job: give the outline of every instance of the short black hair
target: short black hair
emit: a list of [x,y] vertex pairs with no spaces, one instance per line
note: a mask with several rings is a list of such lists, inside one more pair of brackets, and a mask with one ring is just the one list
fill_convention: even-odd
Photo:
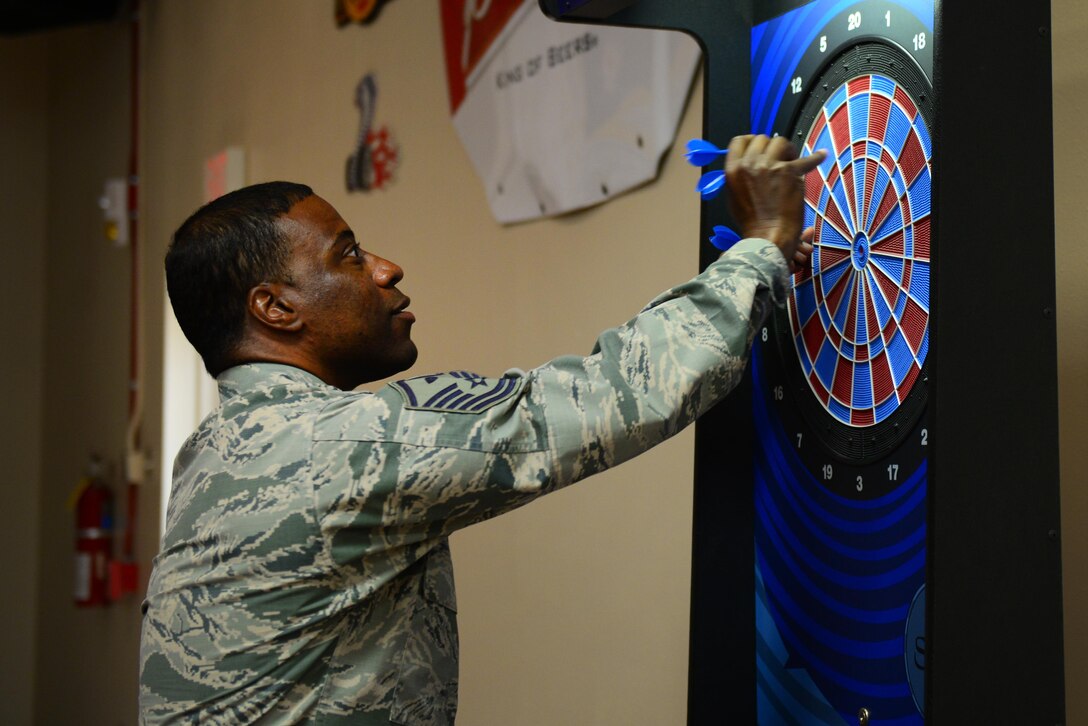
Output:
[[233,353],[243,334],[248,291],[261,282],[288,282],[287,262],[290,250],[286,239],[276,221],[295,204],[313,194],[311,187],[296,183],[277,181],[249,186],[226,194],[206,204],[187,219],[175,232],[165,258],[167,290],[174,313],[184,334],[201,356],[208,372],[214,377],[235,363]]

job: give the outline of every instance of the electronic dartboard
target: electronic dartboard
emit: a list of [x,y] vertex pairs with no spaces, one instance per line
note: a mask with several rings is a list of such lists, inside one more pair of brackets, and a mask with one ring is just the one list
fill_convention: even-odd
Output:
[[924,707],[924,614],[928,368],[931,187],[933,170],[932,2],[820,0],[752,28],[752,125],[754,132],[789,136],[803,156],[824,149],[829,158],[805,180],[805,225],[815,227],[811,264],[793,275],[786,303],[762,330],[753,356],[754,410],[757,433],[755,477],[758,710],[760,722],[774,723],[792,714],[825,723],[871,715],[872,723],[920,723]]
[[[688,724],[779,724],[1064,723],[1053,218],[1053,165],[1048,153],[1003,154],[1008,146],[1052,149],[1049,3],[997,3],[974,0],[538,0],[548,15],[570,21],[679,30],[697,37],[704,50],[704,131],[695,149],[723,148],[736,133],[787,135],[804,155],[825,148],[830,157],[805,180],[805,220],[815,234],[811,266],[793,275],[784,304],[757,333],[748,378],[696,426]],[[712,196],[724,176],[716,167],[700,177],[700,264],[709,265],[729,242],[727,195]],[[689,147],[688,160],[699,166],[721,158]],[[993,345],[1013,335],[1016,345]]]

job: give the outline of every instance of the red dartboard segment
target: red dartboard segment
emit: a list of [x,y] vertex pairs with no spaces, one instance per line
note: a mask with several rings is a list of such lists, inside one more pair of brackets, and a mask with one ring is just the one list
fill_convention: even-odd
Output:
[[845,294],[849,289],[848,285],[850,276],[849,274],[844,274],[827,293],[826,298],[825,308],[833,319],[836,315]]
[[903,88],[897,85],[895,89],[894,96],[895,101],[902,107],[911,121],[915,121],[918,112],[915,104]]
[[[843,300],[844,295],[848,289],[849,275],[844,275],[833,287],[828,296],[826,308],[833,319],[836,315]],[[831,327],[825,332],[829,332],[835,328]]]
[[903,214],[902,218],[905,224],[912,221],[909,195],[905,192],[899,199],[899,203],[902,209]]
[[851,226],[849,229],[858,229],[857,214],[853,208],[855,198],[853,164],[849,164],[846,168],[842,170],[842,180],[847,202],[849,208],[841,210],[843,217],[850,217]]
[[813,315],[811,319],[803,325],[801,337],[810,361],[815,361],[820,350],[826,338],[826,332],[822,325],[818,315]]
[[836,349],[841,349],[842,337],[836,328],[833,326],[827,330],[827,335],[828,339]]
[[830,118],[830,126],[834,147],[835,156],[837,156],[850,145],[849,113],[847,104],[843,104],[839,108]]
[[910,369],[906,375],[903,381],[897,389],[897,393],[900,401],[904,400],[917,379],[920,370],[917,364],[912,364]]
[[[868,282],[862,279],[862,286],[865,291],[866,303],[864,306],[866,314],[867,326],[867,331],[874,331],[879,330],[880,326],[877,319],[875,304],[871,299],[872,291],[868,290]],[[867,337],[870,341],[873,336],[871,332]]]
[[853,378],[854,366],[842,360],[840,360],[835,372],[832,394],[841,402],[848,405],[852,399]]
[[867,219],[874,191],[879,168],[879,162],[875,159],[868,159],[865,170],[865,182],[864,199],[866,203],[861,215],[862,220]]
[[853,97],[870,90],[870,86],[871,76],[862,76],[847,82],[848,96]]
[[[829,195],[825,208],[822,210],[824,220],[836,227],[840,234],[848,239],[852,236],[849,231],[850,228],[844,218],[844,210],[840,211],[838,204],[833,196]],[[822,212],[818,209],[817,213],[818,215]],[[818,241],[822,243],[822,239]]]
[[796,273],[795,273],[793,282],[794,286],[798,286],[807,281],[812,279],[812,269],[811,265],[799,266]]
[[913,183],[919,173],[926,165],[927,161],[916,132],[912,130],[900,155],[900,164],[907,186]]
[[897,193],[893,184],[889,183],[886,188],[881,202],[873,219],[872,230],[879,230],[882,226],[887,216],[899,203],[899,198]]
[[818,207],[824,188],[824,183],[818,173],[811,173],[805,176],[805,199],[814,209]]
[[[890,114],[891,101],[888,97],[878,94],[873,94],[870,98],[870,114],[868,134],[869,138],[880,143],[884,140],[885,133]],[[890,163],[890,154],[888,157]]]
[[883,329],[881,335],[883,343],[886,347],[890,343],[898,329],[894,318],[890,318]]
[[[854,207],[853,212],[854,230],[861,230],[865,212],[864,204],[857,204],[857,197],[853,196],[858,182],[856,175],[859,169],[864,176],[865,170],[868,166],[866,158],[867,143],[863,141],[853,143],[851,151],[853,161],[848,174],[851,181],[849,198]],[[862,187],[863,200],[867,198],[863,175]]]
[[[915,265],[924,265],[927,281],[931,234],[928,216],[914,223],[907,189],[920,175],[929,173],[928,132],[915,104],[896,82],[878,74],[865,74],[852,79],[831,94],[838,106],[820,110],[809,130],[804,153],[812,153],[817,142],[826,145],[829,133],[836,157],[806,181],[805,199],[814,216],[815,233],[812,278],[795,274],[794,284],[814,284],[808,304],[815,302],[818,311],[805,320],[798,319],[796,297],[790,296],[790,319],[803,368],[815,396],[835,419],[851,426],[870,426],[885,420],[903,400],[918,372],[892,371],[892,361],[914,360],[915,370],[924,362],[925,335],[928,328],[928,287],[910,290]],[[829,342],[838,356],[826,354]],[[908,227],[914,243],[907,244]],[[891,114],[900,119],[893,128]],[[905,113],[910,127],[901,123]]]
[[848,288],[848,293],[845,303],[848,307],[846,320],[843,333],[846,340],[851,343],[856,344],[860,341],[857,340],[857,322],[856,289],[855,285],[850,284]]
[[899,282],[895,281],[888,277],[882,268],[874,265],[872,269],[876,280],[884,296],[885,301],[890,309],[895,309],[901,290]]
[[926,216],[916,222],[913,226],[913,235],[914,259],[925,261],[930,261],[930,217]]
[[894,171],[896,166],[894,158],[886,148],[881,148],[881,164],[890,176]]
[[895,393],[895,388],[889,366],[886,352],[881,351],[878,355],[872,358],[871,366],[874,401],[878,405],[884,402],[887,398]]
[[851,409],[851,424],[860,427],[872,425],[875,419],[875,413],[873,409]]
[[904,255],[904,231],[901,229],[870,246],[872,254],[879,255],[887,255],[901,257]]
[[928,324],[928,313],[919,306],[912,298],[908,298],[901,322],[901,327],[912,352],[917,358]]
[[820,247],[820,264],[821,270],[825,272],[835,267],[841,262],[846,261],[850,254],[848,250],[840,247],[834,247],[825,245]]
[[809,382],[813,391],[824,406],[827,406],[830,395],[827,389],[823,385],[814,371],[809,376]]
[[811,279],[811,274],[812,270],[811,266],[806,265],[804,266],[800,266],[794,274],[792,278],[792,285],[795,287],[809,279]]
[[[844,263],[850,255],[849,251],[835,247],[819,247],[819,262],[821,270],[825,272],[837,267],[839,263]],[[845,287],[844,283],[849,274],[844,274],[827,294],[827,309],[831,311],[832,318],[839,305],[839,300]],[[820,284],[823,285],[824,275],[820,274]]]
[[840,171],[837,164],[834,164],[826,179],[825,186],[828,190],[834,189],[835,184],[839,177]]

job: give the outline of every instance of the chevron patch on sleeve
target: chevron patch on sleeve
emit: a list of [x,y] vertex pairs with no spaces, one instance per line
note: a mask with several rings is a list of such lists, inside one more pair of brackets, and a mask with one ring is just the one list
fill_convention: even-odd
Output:
[[427,375],[396,381],[391,384],[401,395],[407,409],[450,413],[480,413],[516,395],[520,389],[524,379],[519,377],[488,378],[465,371],[456,371],[447,373]]

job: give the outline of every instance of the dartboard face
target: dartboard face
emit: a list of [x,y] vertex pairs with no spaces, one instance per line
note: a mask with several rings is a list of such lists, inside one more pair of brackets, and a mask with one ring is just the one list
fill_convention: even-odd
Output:
[[871,41],[854,45],[833,60],[815,80],[816,90],[798,109],[791,132],[803,155],[826,149],[829,158],[806,179],[805,225],[815,227],[811,264],[795,273],[786,307],[775,322],[776,336],[795,407],[829,454],[844,464],[862,465],[880,459],[912,435],[927,399],[930,296],[932,145],[930,133],[931,93],[925,76],[906,54],[889,44]]
[[889,77],[876,72],[859,75],[840,85],[823,105],[805,135],[803,155],[825,148],[831,153],[817,174],[809,174],[806,186],[807,222],[816,228],[811,265],[796,274],[788,303],[791,332],[799,362],[813,394],[828,415],[844,425],[863,428],[888,420],[908,397],[925,362],[928,348],[931,170],[932,147],[926,123],[906,90]]
[[927,499],[930,276],[933,248],[931,191],[934,175],[932,61],[933,4],[927,0],[817,0],[753,28],[753,131],[789,136],[803,156],[824,149],[829,156],[805,181],[805,224],[814,228],[812,263],[792,276],[788,299],[761,331],[753,353],[754,417],[759,441],[755,458],[758,710],[760,724],[793,719],[808,723],[856,722],[863,707],[880,723],[920,724],[924,707],[925,620],[924,603]]

